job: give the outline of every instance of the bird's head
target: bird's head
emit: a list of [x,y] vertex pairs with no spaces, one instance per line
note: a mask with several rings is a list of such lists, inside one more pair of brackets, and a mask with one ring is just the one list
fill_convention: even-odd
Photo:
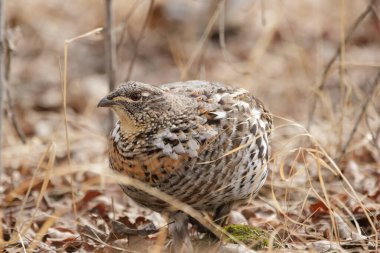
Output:
[[122,84],[117,88],[99,101],[98,107],[111,107],[117,115],[120,121],[122,132],[129,134],[134,134],[143,132],[152,131],[160,127],[165,121],[165,112],[171,109],[172,105],[165,92],[159,88],[151,85],[138,82],[131,81]]

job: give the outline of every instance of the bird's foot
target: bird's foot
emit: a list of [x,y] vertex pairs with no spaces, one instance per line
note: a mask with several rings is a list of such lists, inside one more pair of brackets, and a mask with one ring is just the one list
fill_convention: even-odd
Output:
[[189,222],[196,228],[199,233],[203,233],[211,240],[216,240],[219,238],[213,232],[206,227],[202,225],[199,221],[195,219],[190,216],[189,217]]

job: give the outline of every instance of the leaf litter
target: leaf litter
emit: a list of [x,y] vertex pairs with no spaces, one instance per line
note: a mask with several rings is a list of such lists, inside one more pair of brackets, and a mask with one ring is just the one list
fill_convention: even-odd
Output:
[[[132,79],[155,84],[178,80],[186,74],[188,78],[215,80],[247,88],[267,103],[275,117],[275,131],[272,142],[271,173],[264,187],[252,202],[237,205],[231,215],[230,222],[258,227],[269,232],[269,244],[260,251],[292,252],[301,251],[323,252],[330,251],[344,252],[361,251],[374,252],[379,249],[380,229],[380,119],[379,88],[369,95],[370,84],[380,63],[378,1],[345,3],[322,1],[267,2],[263,7],[259,1],[240,1],[228,3],[224,26],[225,45],[220,47],[218,24],[206,26],[215,13],[212,5],[195,2],[186,3],[187,9],[172,1],[156,1],[134,65]],[[75,2],[75,8],[60,1],[47,1],[38,0],[28,3],[16,0],[7,3],[7,21],[16,41],[12,58],[9,86],[14,100],[14,108],[21,128],[27,137],[27,143],[23,145],[9,121],[4,122],[2,160],[4,171],[0,178],[0,251],[9,252],[151,252],[159,241],[159,234],[134,236],[127,236],[124,232],[144,228],[167,228],[167,222],[158,214],[137,205],[123,194],[115,181],[108,177],[106,126],[107,113],[96,109],[96,103],[106,92],[102,35],[93,34],[70,45],[68,63],[67,107],[67,129],[69,134],[70,150],[67,154],[62,107],[62,89],[58,56],[62,55],[64,41],[103,25],[103,9],[89,1]],[[130,60],[134,53],[129,50],[137,37],[148,7],[148,2],[134,4],[115,2],[115,31],[117,38],[124,37],[118,51],[118,81],[124,78]],[[344,46],[344,55],[333,63],[323,89],[316,92],[315,83],[342,40],[341,28],[348,29],[371,2],[374,11],[363,20]],[[214,252],[240,252],[247,249],[242,245],[228,244]],[[349,136],[367,98],[371,101],[353,136]],[[318,102],[310,128],[306,129],[309,114],[310,100],[315,97]],[[347,140],[351,143],[343,157],[338,157]],[[191,229],[195,241],[204,236]],[[120,28],[127,13],[126,33]],[[192,55],[194,48],[200,48],[201,54]],[[200,37],[207,28],[208,37]],[[163,244],[165,249],[169,248],[167,239]],[[207,251],[201,245],[198,251]],[[82,22],[74,22],[79,16]]]

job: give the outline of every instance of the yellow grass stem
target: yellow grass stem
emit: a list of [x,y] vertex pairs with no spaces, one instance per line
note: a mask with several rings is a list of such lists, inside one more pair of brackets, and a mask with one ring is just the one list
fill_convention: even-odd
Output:
[[48,230],[56,221],[58,219],[66,212],[63,210],[56,210],[53,214],[53,215],[48,218],[43,224],[39,230],[36,234],[36,236],[31,243],[27,249],[27,252],[33,252],[38,246],[38,244],[43,238],[46,234]]
[[[62,93],[63,91],[63,112],[65,129],[65,133],[67,152],[69,167],[71,167],[70,143],[68,127],[67,106],[67,91],[68,61],[68,48],[71,43],[77,40],[91,36],[95,34],[98,34],[104,30],[100,27],[75,37],[65,40],[64,49],[64,59],[63,82],[62,87],[63,85]],[[73,188],[73,178],[71,178],[72,196],[73,208],[74,216],[77,217],[77,212],[75,204],[76,203],[76,199],[75,192]]]

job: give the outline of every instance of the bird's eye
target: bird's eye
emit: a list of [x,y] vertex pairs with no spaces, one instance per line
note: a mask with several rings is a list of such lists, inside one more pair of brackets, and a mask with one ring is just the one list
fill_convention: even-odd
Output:
[[134,101],[139,101],[141,98],[141,94],[137,93],[132,93],[130,96],[130,98]]

